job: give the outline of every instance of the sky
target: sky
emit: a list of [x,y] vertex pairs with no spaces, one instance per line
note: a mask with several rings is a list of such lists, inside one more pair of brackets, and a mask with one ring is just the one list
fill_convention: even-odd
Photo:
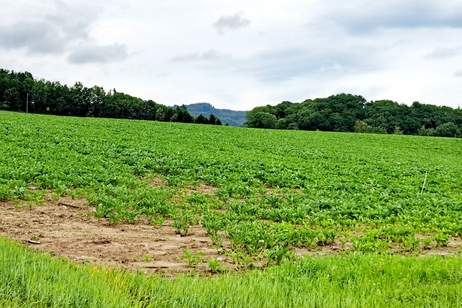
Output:
[[275,104],[285,100],[297,102],[310,98],[323,97],[340,93],[350,93],[364,96],[367,100],[389,99],[408,104],[415,101],[462,108],[462,0],[348,0],[289,0],[283,1],[261,0],[150,0],[116,0],[110,1],[66,0],[0,0],[0,67],[17,71],[28,71],[39,78],[70,84],[80,81],[87,86],[99,85],[168,105],[208,102],[218,107],[239,110],[248,110],[258,105]]

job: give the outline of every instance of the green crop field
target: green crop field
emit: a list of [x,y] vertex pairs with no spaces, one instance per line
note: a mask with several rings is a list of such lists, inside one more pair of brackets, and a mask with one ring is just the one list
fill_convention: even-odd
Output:
[[13,306],[167,306],[277,306],[462,306],[462,139],[409,136],[265,130],[124,120],[60,117],[0,112],[0,201],[18,206],[38,206],[45,203],[48,194],[86,199],[97,217],[114,224],[123,223],[160,225],[168,221],[180,235],[187,236],[193,226],[202,226],[221,253],[233,261],[229,268],[217,261],[209,262],[210,272],[226,272],[213,275],[193,272],[173,279],[85,265],[73,265],[68,261],[33,252],[8,240],[0,240],[0,305]]

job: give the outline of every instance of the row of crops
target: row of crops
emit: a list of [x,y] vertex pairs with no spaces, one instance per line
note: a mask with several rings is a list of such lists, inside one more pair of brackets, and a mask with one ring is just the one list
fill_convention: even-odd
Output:
[[236,262],[245,264],[248,256],[269,258],[276,262],[293,255],[294,249],[401,253],[419,253],[447,247],[462,237],[462,140],[458,139],[287,131],[271,131],[237,128],[122,120],[57,117],[0,112],[0,201],[14,200],[17,204],[42,202],[46,194],[67,195],[86,198],[96,209],[96,215],[107,218],[114,222],[135,222],[142,218],[156,225],[170,219],[180,234],[187,235],[190,226],[200,224],[205,228],[217,246],[223,246]]

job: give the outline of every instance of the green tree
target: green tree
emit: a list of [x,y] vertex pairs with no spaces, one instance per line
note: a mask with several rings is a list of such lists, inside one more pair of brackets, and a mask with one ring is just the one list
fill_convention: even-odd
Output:
[[452,122],[448,122],[438,126],[436,129],[436,134],[437,136],[446,137],[454,137],[458,136],[460,132],[458,127],[453,123]]
[[209,119],[209,123],[213,125],[216,125],[217,119],[215,115],[211,114],[210,113]]
[[354,128],[354,132],[361,133],[365,133],[370,132],[370,128],[368,124],[364,121],[360,120],[357,120],[355,123]]
[[210,123],[208,119],[204,116],[201,113],[197,118],[196,116],[195,123],[200,124],[208,124]]
[[252,112],[254,111],[247,113],[247,119],[246,126],[256,128],[275,128],[277,124],[277,119],[275,115],[265,112]]
[[29,99],[29,112],[46,113],[61,115],[88,116],[153,120],[166,121],[193,122],[193,118],[184,106],[178,107],[170,107],[158,104],[151,100],[145,100],[119,92],[114,89],[106,93],[102,87],[86,88],[80,81],[71,87],[55,82],[51,82],[43,80],[35,80],[30,72],[20,73],[0,69],[0,108],[8,110],[25,111],[27,98]]

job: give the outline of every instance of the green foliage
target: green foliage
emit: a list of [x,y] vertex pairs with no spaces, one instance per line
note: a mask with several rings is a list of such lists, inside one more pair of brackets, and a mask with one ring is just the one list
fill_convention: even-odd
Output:
[[[247,126],[259,128],[271,128],[352,132],[367,133],[413,134],[433,136],[459,137],[462,133],[462,110],[415,103],[411,106],[403,105],[387,100],[368,102],[362,97],[348,94],[340,94],[324,98],[320,98],[299,103],[284,102],[275,106],[268,105],[255,108],[247,114]],[[275,118],[270,117],[272,114]]]
[[201,114],[200,114],[196,117],[195,122],[195,123],[200,124],[209,124],[209,119],[208,119],[204,116]]
[[[458,139],[311,132],[254,130],[225,127],[120,120],[62,117],[0,112],[0,200],[38,202],[49,190],[58,195],[81,195],[96,209],[96,215],[112,220],[134,222],[141,218],[157,223],[171,220],[180,233],[187,234],[191,225],[201,224],[216,244],[221,244],[240,270],[254,266],[275,265],[269,269],[207,277],[185,276],[169,279],[95,267],[72,265],[66,261],[34,253],[0,238],[0,306],[77,307],[170,307],[175,306],[226,307],[385,306],[461,306],[462,266],[460,257],[420,257],[388,256],[400,252],[408,254],[439,246],[451,246],[451,238],[459,238],[461,234],[460,214],[462,207],[462,148]],[[201,255],[185,251],[183,259],[193,267],[205,262],[212,273],[224,270],[218,260],[205,260]],[[323,253],[339,248],[340,244],[352,251],[329,257],[296,259],[293,252]],[[276,112],[284,114],[293,106],[287,103]],[[150,183],[156,174],[162,181]]]
[[290,260],[294,259],[294,256],[292,252],[286,247],[277,246],[268,251],[268,259],[270,264],[274,264],[279,265],[281,264],[283,260]]
[[449,242],[449,236],[447,234],[439,233],[434,237],[434,239],[436,243],[437,247],[447,247]]
[[263,112],[251,112],[249,113],[248,113],[246,125],[249,127],[258,128],[276,128],[277,122],[277,117],[269,113]]
[[419,135],[428,136],[452,137],[462,137],[462,129],[452,122],[448,122],[440,125],[435,128],[427,128],[424,126],[421,127],[418,132]]
[[187,249],[183,252],[182,259],[186,261],[190,267],[195,267],[201,263],[203,262],[203,254],[201,253],[194,253]]
[[370,131],[370,128],[367,123],[361,120],[357,120],[355,123],[354,128],[354,132],[359,133],[366,133]]
[[[95,86],[91,88],[86,88],[79,81],[73,87],[43,80],[35,80],[30,73],[18,73],[0,69],[0,109],[15,111],[26,111],[32,113],[94,117],[121,118],[150,120],[191,123],[195,121],[185,106],[170,107],[158,104],[151,100],[145,100],[112,90],[107,92],[103,88]],[[196,123],[221,125],[220,119],[214,117],[213,122],[196,119]]]
[[438,127],[437,127],[435,132],[437,136],[446,137],[455,137],[460,136],[460,130],[458,126],[451,122],[450,122],[439,125]]
[[[381,134],[385,134],[388,132],[383,128],[379,127],[375,127],[371,126],[364,121],[360,120],[355,121],[354,132],[359,133],[370,133]],[[395,127],[395,131],[394,133],[402,134],[402,131],[398,129],[397,131]]]
[[220,261],[214,258],[210,258],[207,263],[209,271],[212,273],[223,273],[227,271],[226,267],[222,264],[221,265]]
[[[365,255],[354,255],[314,258],[307,258],[298,261],[286,262],[264,271],[250,271],[245,273],[217,275],[212,277],[179,276],[174,279],[128,272],[107,268],[99,268],[86,265],[74,265],[63,259],[53,259],[47,255],[34,253],[18,245],[0,238],[0,306],[5,307],[459,307],[462,301],[462,259],[458,257],[412,257]],[[220,265],[215,260],[208,263],[210,269],[220,271]]]
[[[96,209],[96,215],[114,222],[135,222],[141,219],[156,224],[171,221],[179,234],[188,235],[191,226],[201,224],[218,247],[254,258],[270,255],[270,251],[286,248],[290,251],[345,250],[401,252],[415,251],[424,246],[420,234],[431,237],[439,233],[452,237],[461,237],[460,223],[462,168],[462,148],[458,139],[289,131],[245,130],[238,128],[121,120],[62,117],[0,112],[0,190],[1,200],[40,202],[49,190],[60,196],[77,192]],[[282,115],[292,106],[285,103],[286,108],[278,111]],[[162,179],[153,184],[153,177]]]
[[194,220],[193,221],[194,218],[191,212],[187,211],[182,211],[174,217],[173,227],[176,228],[178,234],[182,235],[183,236],[187,236],[189,233],[189,229],[192,224],[193,224]]
[[212,114],[211,113],[208,120],[209,124],[216,125],[222,125],[221,121],[216,116]]

